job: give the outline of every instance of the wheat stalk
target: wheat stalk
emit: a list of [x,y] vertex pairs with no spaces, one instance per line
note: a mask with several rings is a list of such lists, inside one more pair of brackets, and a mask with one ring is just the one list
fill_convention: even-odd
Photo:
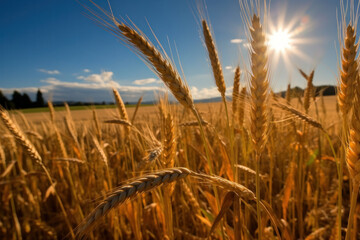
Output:
[[256,185],[257,207],[258,230],[260,240],[262,235],[260,201],[260,164],[261,154],[265,146],[267,129],[267,123],[266,102],[269,90],[269,86],[267,66],[268,58],[266,42],[266,38],[261,25],[259,17],[254,14],[251,23],[250,32],[252,41],[251,42],[252,51],[251,54],[251,68],[252,72],[251,83],[251,134],[256,156]]
[[[225,109],[227,125],[226,127],[228,138],[229,136],[230,144],[230,160],[233,161],[234,157],[234,137],[231,130],[230,129],[230,123],[229,116],[226,99],[226,88],[222,69],[218,55],[213,38],[206,21],[202,20],[203,33],[205,41],[205,45],[206,45],[213,72],[213,73],[218,90],[220,92]],[[219,204],[219,200],[217,197],[217,201]]]
[[[162,153],[161,164],[163,168],[170,168],[174,167],[174,160],[176,147],[175,136],[175,127],[172,115],[168,112],[167,99],[167,94],[166,96],[160,100],[160,104],[159,106],[161,122],[162,142]],[[171,183],[164,187],[162,199],[163,203],[163,208],[164,214],[167,220],[165,224],[166,228],[166,234],[168,238],[172,239],[174,238],[173,227],[173,215],[171,197],[174,191],[175,187],[175,183]]]
[[[0,117],[4,124],[7,128],[12,134],[20,145],[24,148],[26,152],[33,161],[40,165],[40,166],[44,171],[46,174],[51,186],[53,185],[53,182],[51,177],[50,174],[45,166],[41,157],[37,150],[35,148],[22,132],[13,122],[8,115],[6,111],[6,110],[1,107],[0,108]],[[69,227],[71,236],[74,237],[74,233],[73,232],[64,207],[60,198],[60,197],[55,189],[55,194],[58,202],[63,213],[67,226]]]

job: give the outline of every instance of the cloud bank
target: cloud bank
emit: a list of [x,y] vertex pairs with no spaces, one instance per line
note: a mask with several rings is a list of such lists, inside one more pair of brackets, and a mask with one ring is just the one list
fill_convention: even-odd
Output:
[[[163,85],[161,80],[153,78],[140,79],[132,81],[132,85],[122,85],[113,79],[113,72],[109,71],[102,71],[104,72],[85,75],[77,76],[75,81],[64,81],[54,77],[47,78],[40,81],[43,85],[39,87],[9,88],[0,88],[4,95],[10,98],[14,91],[16,90],[22,93],[27,93],[34,100],[38,89],[41,90],[45,98],[54,101],[64,101],[101,102],[113,102],[112,88],[116,88],[126,102],[136,102],[140,96],[143,96],[144,101],[154,101],[157,95],[168,91],[166,87]],[[194,99],[204,99],[208,98],[219,97],[220,95],[216,87],[200,88],[193,86],[189,88]],[[175,99],[170,96],[171,101]],[[231,87],[227,90],[230,91]]]

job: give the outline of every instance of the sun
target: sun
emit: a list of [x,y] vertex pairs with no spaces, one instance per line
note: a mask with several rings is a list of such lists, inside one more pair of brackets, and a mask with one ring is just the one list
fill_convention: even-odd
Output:
[[270,49],[274,50],[278,52],[284,52],[289,49],[291,48],[291,38],[289,33],[283,30],[278,30],[269,36],[269,42],[268,42]]

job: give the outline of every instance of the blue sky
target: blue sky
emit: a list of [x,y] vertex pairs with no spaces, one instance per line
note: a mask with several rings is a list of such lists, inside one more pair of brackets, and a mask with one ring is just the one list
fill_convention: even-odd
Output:
[[[125,101],[135,101],[143,94],[145,100],[152,100],[155,91],[163,91],[163,84],[158,79],[136,55],[112,35],[101,28],[83,14],[87,11],[75,0],[1,0],[0,5],[0,89],[9,97],[15,88],[22,92],[27,92],[32,98],[39,87],[47,97],[55,101],[87,101],[92,102],[113,100],[109,86],[117,86]],[[272,64],[270,82],[275,91],[285,90],[289,80],[292,86],[305,87],[305,82],[297,71],[298,67],[308,72],[315,68],[314,85],[336,84],[338,61],[336,49],[339,49],[336,12],[340,5],[339,0],[272,0],[270,8],[270,20],[275,27],[279,26],[279,17],[284,16],[284,25],[294,23],[293,29],[303,29],[293,38],[300,39],[302,43],[293,45],[306,57],[300,57],[291,53],[287,54],[289,60],[284,61],[281,56],[277,64]],[[195,99],[220,96],[216,89],[206,51],[202,41],[201,30],[199,23],[200,16],[196,8],[199,2],[191,1],[146,0],[126,1],[110,0],[115,16],[124,18],[128,17],[155,43],[148,22],[169,55],[171,50],[177,63],[176,46],[186,78]],[[238,63],[245,72],[249,65],[247,41],[238,0],[206,0],[207,12],[216,41],[228,90],[231,91],[234,68]],[[107,10],[106,0],[94,0]],[[246,85],[247,79],[243,75],[242,84]],[[80,0],[90,6],[86,0]],[[270,53],[271,59],[275,53]]]

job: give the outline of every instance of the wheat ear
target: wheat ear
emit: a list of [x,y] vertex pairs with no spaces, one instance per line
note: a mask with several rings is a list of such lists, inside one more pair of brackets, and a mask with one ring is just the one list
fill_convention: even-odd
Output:
[[110,120],[107,120],[103,122],[105,123],[118,124],[126,126],[131,127],[132,125],[129,121],[121,119],[114,119]]
[[251,84],[251,127],[252,139],[256,152],[261,153],[264,147],[267,128],[266,101],[268,95],[269,89],[268,75],[267,68],[267,63],[268,59],[266,41],[260,21],[258,16],[254,15],[252,19],[252,26],[250,30],[252,40],[251,45],[252,49],[251,58],[251,67],[252,71]]
[[43,166],[43,162],[41,157],[38,152],[32,144],[26,137],[23,133],[13,122],[8,115],[6,111],[6,110],[1,107],[0,108],[0,117],[7,128],[12,134],[20,145],[24,148],[26,152],[30,157],[33,161]]
[[186,180],[182,180],[180,183],[180,185],[183,190],[184,194],[186,197],[189,204],[193,209],[196,213],[200,212],[201,208],[198,202],[193,193],[185,181]]
[[353,26],[349,24],[346,30],[346,35],[344,41],[344,45],[342,49],[342,59],[341,57],[342,69],[340,75],[340,83],[338,97],[339,106],[345,119],[353,105],[353,101],[355,93],[354,90],[356,82],[358,78],[358,74],[357,67],[358,69],[358,64],[356,60],[356,56],[358,47],[358,44],[355,43],[356,39],[356,34]]
[[76,145],[79,149],[80,151],[80,145],[78,139],[76,130],[71,115],[68,114],[68,115],[64,117],[64,120],[65,126],[71,137]]
[[[357,98],[355,90],[358,86],[358,82],[359,78],[358,73],[358,65],[356,57],[358,48],[358,44],[356,42],[356,31],[350,22],[344,31],[344,35],[343,44],[341,47],[341,67],[339,84],[338,89],[337,103],[342,113],[343,121],[343,142],[348,142],[349,125],[348,122],[349,118],[348,117],[349,113],[353,107],[354,101],[354,97]],[[338,169],[339,182],[338,187],[338,225],[337,223],[338,230],[337,234],[340,238],[341,234],[341,222],[342,214],[341,210],[342,202],[343,176],[344,161],[341,157]],[[356,142],[354,136],[351,136],[349,150],[351,145],[356,146]],[[351,224],[348,224],[348,231],[346,235],[346,240],[350,236],[349,232],[351,231]],[[352,128],[350,134],[357,130],[355,126],[351,126]],[[348,162],[352,160],[348,160],[350,156],[347,156],[346,162],[349,167]],[[353,113],[353,119],[356,118],[356,113]],[[347,155],[352,155],[348,149]],[[353,161],[356,158],[352,158]],[[349,209],[352,210],[353,208]]]
[[[189,122],[184,122],[179,124],[179,126],[184,127],[188,127],[199,126],[199,122],[197,121],[191,121]],[[201,125],[206,126],[209,124],[207,121],[203,120],[202,119]]]
[[46,235],[48,239],[52,239],[56,240],[58,239],[57,237],[56,230],[52,227],[51,227],[44,222],[43,222],[40,220],[32,220],[31,223],[32,227],[34,227],[39,230],[46,234]]
[[305,74],[300,68],[299,70],[301,74],[307,81],[307,86],[304,92],[304,108],[307,114],[310,106],[310,101],[311,97],[315,96],[314,91],[313,81],[314,73],[314,69],[310,74],[310,75]]
[[95,108],[93,110],[92,108],[92,113],[93,119],[95,126],[96,131],[98,139],[102,139],[102,134],[101,129],[97,115]]
[[238,114],[239,126],[242,130],[243,124],[244,126],[245,110],[245,105],[247,97],[247,92],[246,87],[243,87],[241,90],[238,105]]
[[174,160],[176,148],[176,143],[175,138],[176,140],[175,131],[175,127],[174,123],[173,118],[170,113],[168,113],[165,119],[164,134],[163,144],[163,149],[162,153],[163,157],[163,163],[165,168],[169,168],[174,166]]
[[353,182],[357,184],[358,186],[360,183],[360,111],[354,109],[354,114],[352,122],[352,127],[350,131],[349,144],[346,161],[350,176]]
[[157,172],[152,173],[148,175],[142,176],[134,179],[129,183],[113,190],[86,218],[83,223],[78,226],[76,230],[76,235],[81,238],[94,226],[99,219],[105,215],[111,210],[118,206],[127,200],[132,198],[136,196],[137,194],[145,192],[155,188],[161,185],[166,184],[177,181],[184,178],[190,174],[190,170],[183,168],[173,168],[171,169],[167,169]]
[[353,114],[351,124],[349,139],[349,145],[347,151],[346,158],[346,162],[350,177],[353,183],[353,186],[351,194],[350,211],[347,230],[346,236],[346,240],[350,239],[351,235],[354,214],[357,203],[357,196],[359,191],[360,183],[360,89],[357,87],[355,90],[355,101],[353,107]]
[[95,136],[93,136],[92,139],[95,146],[95,147],[100,155],[101,159],[104,163],[107,169],[108,167],[108,159],[104,151],[100,145],[99,142]]
[[51,101],[48,101],[48,107],[49,109],[51,122],[54,123],[55,119],[55,111],[53,105]]
[[[227,121],[226,129],[230,144],[230,160],[233,161],[234,159],[234,137],[230,129],[230,120],[227,106],[226,97],[226,88],[222,69],[214,41],[206,21],[202,20],[203,31],[205,42],[208,52],[216,84],[219,92],[220,92],[224,106],[226,115],[226,123]],[[216,192],[216,196],[218,206],[220,202]],[[209,159],[208,149],[206,150],[208,158]],[[210,167],[212,174],[212,167]],[[201,130],[202,132],[202,125]]]
[[48,105],[50,117],[51,122],[55,132],[56,137],[56,141],[57,141],[60,147],[61,152],[62,156],[62,157],[66,158],[68,157],[66,149],[63,141],[61,137],[61,135],[58,129],[55,124],[55,111],[53,105],[51,101],[48,101]]
[[[176,149],[175,134],[175,127],[172,115],[168,112],[167,99],[167,95],[160,100],[160,104],[159,106],[161,122],[162,142],[163,149],[162,153],[161,164],[164,168],[170,168],[174,167],[174,158]],[[174,191],[175,187],[175,183],[164,185],[162,197],[164,215],[167,220],[165,224],[166,228],[166,237],[170,239],[174,239],[173,226],[173,217],[172,204],[171,197]]]
[[118,91],[114,88],[113,87],[113,92],[115,99],[116,103],[120,118],[124,120],[128,121],[128,115],[126,110],[125,105]]
[[138,100],[138,101],[136,105],[135,110],[132,117],[131,122],[133,124],[135,120],[136,115],[143,99],[143,96],[141,96]]
[[290,105],[291,99],[291,86],[292,85],[288,84],[287,89],[285,96],[286,101],[288,105]]
[[225,85],[223,73],[222,69],[218,55],[213,38],[206,21],[202,20],[203,33],[205,41],[205,44],[207,48],[209,57],[211,64],[215,80],[218,90],[221,94],[222,98],[225,98],[226,87]]
[[295,117],[303,121],[308,123],[314,127],[326,132],[321,123],[309,116],[308,114],[301,112],[298,110],[289,105],[283,104],[279,102],[275,102],[274,105],[279,108],[290,113]]
[[119,31],[118,33],[123,37],[125,42],[134,47],[141,57],[143,57],[146,62],[150,63],[150,67],[161,79],[170,90],[175,97],[183,106],[188,108],[195,109],[193,101],[188,87],[182,80],[179,74],[167,58],[162,55],[159,50],[154,47],[154,46],[148,39],[133,28],[128,26],[123,23],[118,23],[114,18],[113,20]]
[[239,66],[235,69],[234,80],[233,86],[232,101],[232,105],[233,117],[236,117],[237,110],[239,99],[240,80],[240,68]]

